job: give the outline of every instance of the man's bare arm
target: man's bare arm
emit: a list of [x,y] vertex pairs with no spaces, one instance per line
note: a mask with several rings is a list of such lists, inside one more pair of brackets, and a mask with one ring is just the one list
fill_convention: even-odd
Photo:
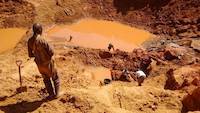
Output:
[[30,42],[28,42],[28,54],[30,58],[33,57],[34,57],[34,55],[30,46]]

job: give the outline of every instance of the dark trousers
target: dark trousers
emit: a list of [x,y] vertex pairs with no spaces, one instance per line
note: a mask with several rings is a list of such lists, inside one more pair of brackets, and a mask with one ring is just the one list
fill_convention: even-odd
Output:
[[43,76],[43,80],[45,85],[45,87],[50,97],[51,96],[57,96],[59,92],[60,86],[60,80],[58,75],[57,72],[51,77],[47,76]]
[[145,77],[141,76],[139,77],[138,78],[138,86],[141,86],[144,81]]

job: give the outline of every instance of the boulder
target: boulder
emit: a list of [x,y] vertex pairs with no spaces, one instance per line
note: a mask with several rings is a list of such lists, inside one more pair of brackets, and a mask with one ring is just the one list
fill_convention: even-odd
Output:
[[200,93],[200,87],[199,87],[193,91],[192,94],[189,94],[183,98],[182,102],[183,106],[183,110],[184,112],[193,111],[200,111],[200,97],[199,99]]
[[167,60],[171,60],[180,58],[180,56],[183,56],[185,52],[186,54],[187,52],[186,48],[183,47],[178,45],[179,44],[171,43],[167,45],[166,45],[164,54],[164,58]]
[[178,57],[173,51],[167,50],[166,52],[165,50],[164,57],[166,60],[171,60],[179,58]]

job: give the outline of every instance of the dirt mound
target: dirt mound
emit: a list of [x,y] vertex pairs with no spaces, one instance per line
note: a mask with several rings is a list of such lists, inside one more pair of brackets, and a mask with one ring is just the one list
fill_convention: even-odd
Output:
[[1,1],[0,2],[0,27],[25,27],[29,26],[34,22],[34,18],[36,14],[35,15],[35,10],[34,6],[26,1],[22,0],[5,0]]
[[[66,56],[72,56],[70,55],[76,56],[80,59],[81,59],[84,64],[98,66],[102,66],[111,69],[118,70],[122,70],[125,68],[126,68],[131,71],[135,71],[139,69],[141,69],[146,72],[148,71],[147,69],[149,66],[151,62],[151,59],[145,51],[141,49],[136,49],[132,52],[130,53],[118,50],[112,53],[96,49],[89,49],[77,48],[74,50],[72,50],[67,53],[62,53],[59,55]],[[105,55],[101,55],[106,52],[106,56]]]
[[[71,47],[73,48],[67,51],[69,52],[64,52],[59,54],[61,57],[76,56],[76,58],[80,60],[83,64],[95,66],[102,66],[107,68],[113,71],[113,77],[117,79],[118,80],[120,79],[121,71],[126,68],[130,71],[134,72],[138,70],[138,69],[142,69],[147,75],[158,75],[162,73],[165,74],[165,72],[169,70],[169,66],[171,69],[172,67],[176,68],[180,66],[184,66],[189,65],[196,67],[197,65],[197,68],[199,64],[198,62],[193,62],[193,59],[197,58],[199,56],[193,55],[193,51],[187,51],[186,47],[170,48],[167,46],[162,49],[163,50],[157,51],[151,51],[147,52],[146,50],[140,49],[135,49],[131,52],[127,52],[116,49],[118,50],[111,52],[105,50],[84,48],[78,47]],[[169,85],[171,85],[176,88],[174,89],[179,89],[179,87],[183,87],[183,86],[187,85],[187,79],[183,84],[184,79],[192,77],[194,77],[191,72],[190,74],[186,73],[185,75],[189,74],[188,75],[188,77],[183,78],[181,82],[178,81],[178,86],[172,84],[171,78],[169,76]],[[164,53],[168,50],[174,52],[175,52],[176,59],[172,60],[166,60],[164,56],[166,55]],[[175,83],[177,82],[176,78],[172,77]],[[190,84],[191,83],[193,79],[191,80],[188,79]],[[189,56],[193,56],[192,60]],[[162,71],[158,70],[162,68]],[[157,71],[154,70],[157,68]],[[193,63],[189,63],[192,61]],[[192,73],[195,75],[197,74]],[[181,57],[178,56],[181,55]]]
[[[148,44],[145,44],[146,47],[148,52],[152,55],[158,58],[163,61],[168,62],[174,63],[174,64],[182,66],[186,65],[199,64],[199,52],[194,49],[191,48],[191,39],[187,40],[172,40],[168,41],[164,39],[157,39],[160,41],[153,40],[151,43],[150,40]],[[162,62],[160,63],[165,64],[164,62],[162,63]]]
[[200,111],[200,101],[199,97],[200,93],[200,87],[199,87],[193,91],[192,94],[188,94],[183,100],[182,102],[183,104],[183,111],[187,112],[188,111]]
[[99,54],[99,55],[102,59],[111,58],[112,56],[113,55],[109,52],[104,51],[100,51]]

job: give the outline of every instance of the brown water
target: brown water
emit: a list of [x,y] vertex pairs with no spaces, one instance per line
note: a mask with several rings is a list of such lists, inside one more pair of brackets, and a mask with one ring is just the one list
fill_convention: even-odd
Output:
[[[152,36],[149,32],[131,27],[126,25],[121,24],[117,22],[106,21],[102,20],[89,19],[85,19],[71,25],[53,26],[50,30],[44,29],[49,32],[46,32],[48,39],[53,40],[65,41],[69,39],[69,35],[73,37],[72,42],[68,43],[69,44],[77,45],[85,47],[107,49],[107,47],[109,43],[113,43],[115,47],[123,50],[132,51],[133,48],[138,47],[146,40]],[[0,53],[4,51],[8,50],[14,47],[19,41],[25,33],[26,31],[25,29],[17,28],[10,28],[8,29],[0,29]]]
[[0,29],[0,53],[4,51],[8,50],[14,47],[19,41],[25,33],[26,31],[25,29],[15,28],[9,28],[7,29]]
[[71,25],[55,26],[47,33],[51,40],[65,40],[69,39],[70,34],[73,37],[72,42],[73,44],[91,48],[99,48],[103,49],[104,47],[106,50],[108,43],[113,43],[115,47],[121,49],[129,51],[132,51],[133,48],[138,47],[146,40],[152,36],[150,33],[144,30],[137,29],[132,27],[115,22],[100,20],[89,19],[85,19]]

